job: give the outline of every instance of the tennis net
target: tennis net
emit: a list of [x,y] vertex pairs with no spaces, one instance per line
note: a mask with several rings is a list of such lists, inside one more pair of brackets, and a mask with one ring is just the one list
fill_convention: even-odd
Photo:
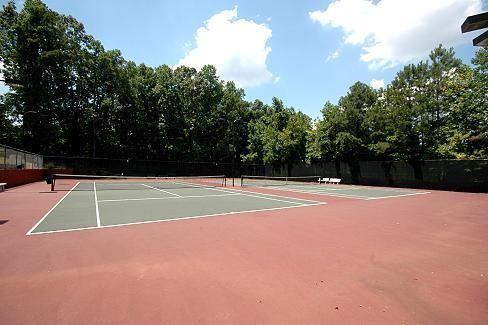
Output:
[[97,191],[102,190],[125,190],[172,189],[181,188],[204,187],[226,187],[226,175],[198,176],[153,177],[121,176],[76,175],[64,174],[53,174],[50,179],[51,185],[51,191],[60,190],[82,190],[93,191],[95,186]]
[[321,176],[311,176],[289,177],[255,176],[245,175],[241,175],[241,186],[280,186],[291,185],[310,184],[317,183],[320,177]]

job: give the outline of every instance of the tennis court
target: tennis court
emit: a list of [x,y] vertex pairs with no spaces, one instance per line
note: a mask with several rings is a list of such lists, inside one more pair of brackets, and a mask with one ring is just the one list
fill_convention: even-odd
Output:
[[74,175],[55,175],[52,189],[58,191],[66,191],[66,193],[56,205],[29,230],[28,234],[37,234],[79,230],[175,220],[199,218],[221,215],[229,215],[261,211],[306,207],[326,203],[317,201],[300,199],[286,196],[248,192],[225,186],[226,180],[224,176],[147,178],[103,177]]
[[396,188],[380,188],[368,186],[345,185],[327,184],[318,184],[319,176],[289,177],[248,176],[242,176],[240,183],[242,187],[258,187],[283,191],[319,195],[366,200],[375,200],[408,196],[429,194],[429,191],[416,190]]
[[[431,192],[402,189],[395,189],[345,185],[320,184],[314,183],[315,177],[267,177],[245,176],[241,177],[240,187],[227,186],[227,181],[224,175],[188,177],[138,177],[71,175],[53,175],[51,191],[66,191],[65,195],[28,231],[27,235],[123,226],[146,223],[231,215],[252,212],[297,208],[325,204],[326,197],[336,197],[365,200],[374,200],[426,194]],[[320,201],[293,197],[298,194],[317,195],[325,196]],[[264,192],[249,191],[253,188],[262,188]]]
[[10,189],[0,194],[0,256],[5,265],[0,270],[0,286],[3,294],[0,311],[2,323],[82,323],[93,324],[105,319],[117,323],[191,323],[196,316],[208,323],[286,323],[290,318],[299,323],[340,323],[350,319],[349,323],[472,324],[486,318],[486,269],[487,243],[486,194],[433,191],[428,194],[422,190],[327,184],[319,184],[314,180],[243,179],[243,185],[222,176],[180,177],[60,176],[56,174],[52,188],[43,181]]

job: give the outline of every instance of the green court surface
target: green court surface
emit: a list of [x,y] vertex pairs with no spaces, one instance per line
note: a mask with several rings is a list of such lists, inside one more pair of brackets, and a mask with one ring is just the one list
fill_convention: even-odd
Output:
[[324,202],[306,200],[277,195],[263,194],[222,187],[208,187],[176,182],[170,186],[156,182],[134,183],[108,183],[82,182],[75,185],[27,234],[39,234],[66,231],[120,226],[134,224],[207,217],[218,215],[227,215],[252,212],[293,208],[324,204]]
[[[372,200],[417,195],[429,194],[431,192],[423,191],[417,191],[408,189],[377,188],[373,187],[346,185],[320,184],[308,184],[302,183],[300,184],[291,184],[271,186],[263,186],[263,188],[283,191],[321,195],[350,198],[355,199]],[[258,185],[252,185],[256,187],[261,187]]]

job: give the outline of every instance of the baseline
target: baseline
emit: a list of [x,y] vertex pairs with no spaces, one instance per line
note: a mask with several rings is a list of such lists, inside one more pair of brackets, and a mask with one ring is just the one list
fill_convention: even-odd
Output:
[[298,208],[315,206],[327,204],[324,202],[319,202],[314,204],[307,204],[284,207],[268,208],[242,211],[226,212],[213,214],[201,215],[186,217],[175,218],[144,221],[117,224],[107,225],[103,225],[99,227],[84,227],[58,230],[38,232],[29,234],[30,235],[39,235],[52,233],[69,232],[87,230],[93,229],[112,228],[119,227],[142,224],[146,224],[163,222],[185,220],[214,217],[229,215],[237,215],[247,213],[256,213],[270,211]]
[[33,234],[32,233],[32,231],[38,227],[47,217],[68,195],[81,183],[79,182],[78,181],[59,201],[37,222],[26,234],[27,235]]

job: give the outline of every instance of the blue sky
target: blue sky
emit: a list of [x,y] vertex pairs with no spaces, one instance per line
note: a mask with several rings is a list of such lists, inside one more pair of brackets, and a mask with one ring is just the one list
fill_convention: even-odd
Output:
[[454,47],[458,57],[468,64],[477,49],[470,44],[476,33],[461,35],[460,26],[467,15],[477,13],[483,9],[483,0],[382,0],[378,1],[362,0],[284,0],[280,1],[264,0],[229,1],[225,0],[200,1],[194,0],[167,1],[145,0],[86,0],[82,1],[44,0],[50,8],[64,14],[70,14],[83,23],[87,32],[102,42],[106,49],[120,49],[126,59],[152,66],[185,64],[199,67],[206,63],[216,64],[219,75],[225,79],[232,79],[245,88],[247,100],[260,99],[268,104],[273,96],[283,99],[284,103],[317,118],[326,101],[336,102],[354,82],[359,81],[377,86],[390,81],[404,64],[425,59],[431,49],[439,43]]

